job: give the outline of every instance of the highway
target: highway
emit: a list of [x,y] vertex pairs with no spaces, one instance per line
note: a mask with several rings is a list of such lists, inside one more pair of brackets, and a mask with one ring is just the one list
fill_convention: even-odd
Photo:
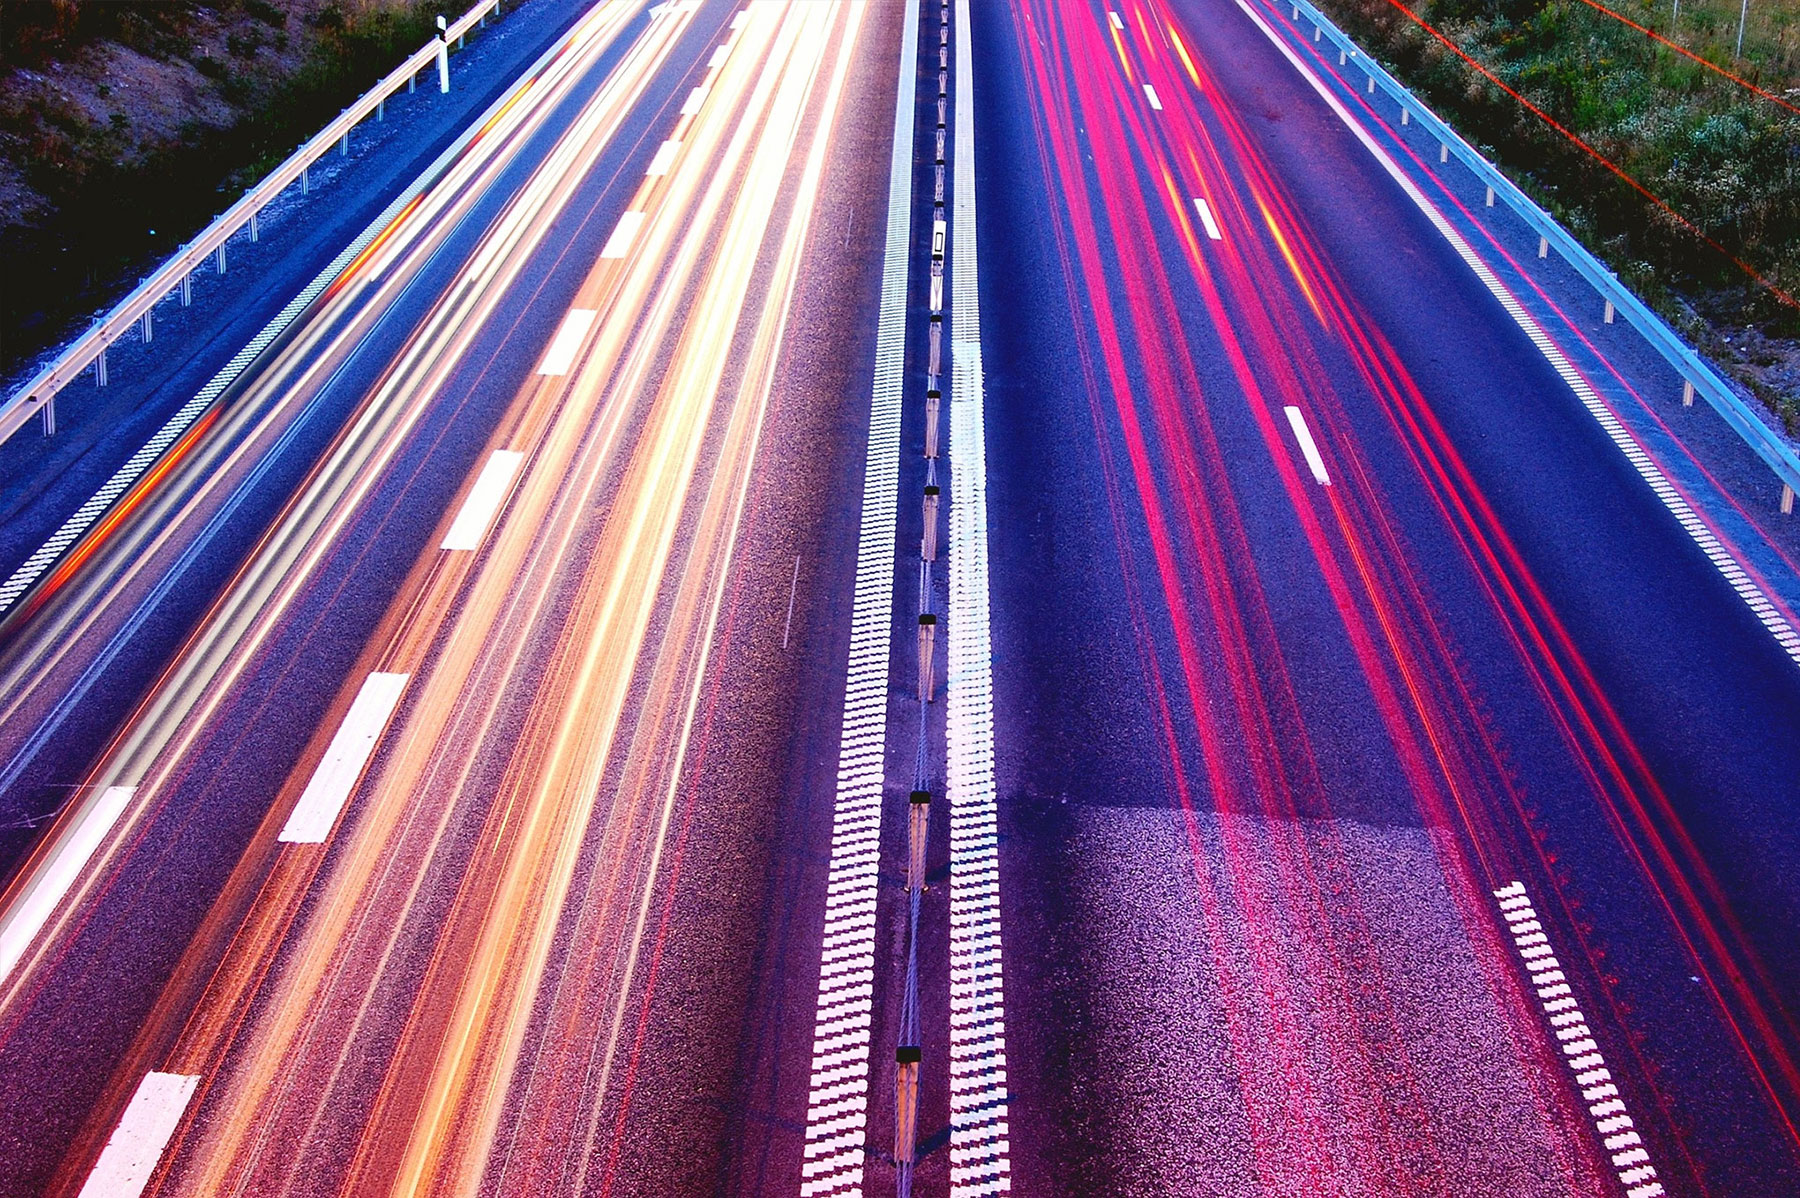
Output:
[[1467,200],[1280,7],[1254,0],[596,2],[384,216],[298,320],[0,623],[0,810],[64,800],[0,880],[0,1194],[1758,1195],[1800,1192],[1800,634],[1800,540],[1697,439],[1644,440],[1648,368]]

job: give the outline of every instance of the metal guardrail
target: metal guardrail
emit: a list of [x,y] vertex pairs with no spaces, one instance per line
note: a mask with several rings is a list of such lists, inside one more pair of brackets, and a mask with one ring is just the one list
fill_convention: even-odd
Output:
[[306,189],[309,168],[337,142],[347,153],[349,132],[371,114],[384,112],[385,100],[404,87],[411,88],[419,72],[436,60],[440,91],[449,92],[448,52],[451,41],[460,41],[469,30],[500,11],[502,0],[480,0],[453,23],[439,17],[440,34],[371,88],[151,274],[90,329],[75,340],[0,407],[0,443],[7,441],[35,415],[41,417],[46,436],[55,432],[55,399],[63,389],[93,366],[99,386],[107,385],[106,352],[110,345],[137,324],[148,342],[152,336],[152,309],[179,289],[184,305],[189,301],[191,274],[212,257],[224,271],[226,242],[248,224],[252,241],[258,238],[257,218],[263,208],[298,179]]
[[1388,95],[1445,149],[1441,161],[1453,154],[1540,236],[1539,257],[1553,247],[1604,300],[1651,344],[1685,381],[1684,402],[1691,402],[1692,393],[1699,393],[1783,483],[1781,511],[1790,512],[1800,485],[1800,455],[1689,345],[1562,226],[1307,0],[1262,0],[1270,9],[1289,8],[1293,18],[1313,25],[1315,43],[1327,39],[1340,53],[1340,82],[1356,90],[1342,75],[1352,67]]

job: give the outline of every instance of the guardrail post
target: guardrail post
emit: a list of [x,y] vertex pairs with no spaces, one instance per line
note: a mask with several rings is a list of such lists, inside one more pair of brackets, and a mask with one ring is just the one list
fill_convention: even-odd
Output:
[[1490,186],[1486,188],[1485,203],[1487,207],[1495,207],[1496,195],[1494,188]]
[[385,122],[385,95],[377,102],[376,117],[378,122]]
[[450,89],[448,58],[447,20],[441,15],[437,19],[438,30],[437,63],[441,93],[447,94]]
[[1440,163],[1447,163],[1449,155],[1449,147],[1447,142],[1440,142]]
[[409,94],[415,93],[416,88],[416,72],[408,78],[407,90]]
[[1375,91],[1376,83],[1375,77],[1372,74],[1367,77],[1367,93],[1373,95]]
[[151,311],[146,310],[141,318],[141,333],[142,341],[147,344],[153,340],[153,319]]
[[1322,32],[1322,27],[1315,25],[1315,32],[1313,40],[1317,43],[1321,40]]
[[1547,258],[1549,245],[1547,236],[1541,236],[1538,249],[1538,256],[1541,260]]
[[227,266],[226,257],[226,247],[222,244],[217,248],[216,255],[216,272],[221,275],[226,273]]
[[46,437],[56,435],[56,398],[53,394],[45,402],[40,411],[43,433]]
[[302,196],[308,195],[310,191],[310,163],[306,166],[303,166],[300,177],[302,188]]
[[253,244],[259,242],[259,221],[260,213],[256,212],[251,214],[249,222],[249,232],[250,240]]
[[1410,108],[1403,105],[1402,110],[1401,121],[1402,127],[1410,125]]
[[1608,299],[1605,304],[1604,313],[1604,323],[1612,325],[1615,321],[1615,307],[1612,301]]
[[1692,407],[1694,399],[1695,389],[1692,381],[1684,379],[1683,396],[1682,402],[1684,407]]
[[180,285],[181,306],[186,307],[191,306],[191,272],[183,274]]
[[1780,505],[1780,512],[1785,515],[1791,515],[1794,509],[1795,491],[1791,485],[1783,483]]
[[107,355],[107,350],[102,348],[96,358],[96,387],[105,387],[109,385]]

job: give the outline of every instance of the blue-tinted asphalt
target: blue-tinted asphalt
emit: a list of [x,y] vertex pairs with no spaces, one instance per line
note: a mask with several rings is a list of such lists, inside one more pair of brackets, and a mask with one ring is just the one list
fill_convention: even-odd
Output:
[[[34,995],[10,1014],[0,1065],[0,1194],[38,1193],[82,1124],[93,1118],[96,1099],[215,901],[304,746],[476,459],[499,417],[527,375],[617,219],[730,11],[717,4],[697,19],[673,58],[570,203],[389,470],[223,713],[201,763],[182,777],[122,859],[61,964]],[[53,802],[57,782],[79,776],[358,406],[521,181],[604,78],[629,36],[591,72],[321,394],[300,415],[282,452],[196,554],[188,574],[132,639],[6,803],[10,811]],[[9,850],[15,856],[30,844],[15,831]]]
[[[1327,256],[1399,352],[1658,779],[1789,1006],[1800,1001],[1793,928],[1800,927],[1800,848],[1790,817],[1800,786],[1800,674],[1440,236],[1230,0],[1178,4],[1188,45],[1208,65]],[[1201,955],[1200,943],[1088,945],[1081,913],[1106,900],[1106,881],[1078,881],[1073,849],[1095,808],[1175,806],[1152,700],[1127,618],[1126,576],[1154,583],[1139,508],[1128,504],[1124,545],[1113,535],[1099,444],[1124,461],[1116,423],[1096,431],[1075,345],[1098,352],[1086,304],[1065,289],[1053,233],[1060,180],[1047,187],[1011,16],[987,5],[977,10],[977,124],[1002,834],[1016,1184],[1025,1192],[1106,1192],[1121,1160],[1176,1096],[1150,1089],[1140,1110],[1107,1109],[1092,1098],[1125,1063],[1094,1048],[1109,978],[1146,954]],[[1349,420],[1449,633],[1535,808],[1535,821],[1482,848],[1541,893],[1553,889],[1527,847],[1537,835],[1554,855],[1569,908],[1556,910],[1552,931],[1578,961],[1576,923],[1586,930],[1581,991],[1673,1192],[1778,1193],[1795,1187],[1800,1165],[1662,915],[1578,772],[1376,403],[1345,369],[1333,373]],[[1308,562],[1310,556],[1183,266],[1172,230],[1153,248],[1167,262],[1214,424],[1227,447],[1229,486],[1251,525],[1252,549],[1337,815],[1374,825],[1416,823],[1332,604]],[[1178,678],[1164,609],[1153,601],[1150,639],[1165,678]],[[1069,20],[1106,19],[1082,6]]]

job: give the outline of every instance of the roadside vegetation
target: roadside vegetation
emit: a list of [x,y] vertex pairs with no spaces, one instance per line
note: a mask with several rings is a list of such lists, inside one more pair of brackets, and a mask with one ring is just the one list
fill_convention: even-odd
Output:
[[0,258],[8,281],[0,290],[0,375],[70,332],[71,321],[116,299],[150,265],[175,249],[355,97],[433,35],[435,14],[455,6],[438,0],[0,0]]
[[[1407,0],[1409,10],[1705,233],[1697,235],[1625,183],[1436,40],[1389,0],[1318,0],[1322,8],[1493,159],[1651,303],[1770,407],[1790,434],[1800,433],[1800,310],[1777,295],[1800,296],[1800,114],[1737,85],[1579,0]],[[1800,105],[1800,4],[1792,0],[1750,0],[1741,58],[1735,53],[1741,0],[1637,0],[1601,0],[1616,12],[1793,105]],[[1738,258],[1771,285],[1764,286],[1731,259]]]

